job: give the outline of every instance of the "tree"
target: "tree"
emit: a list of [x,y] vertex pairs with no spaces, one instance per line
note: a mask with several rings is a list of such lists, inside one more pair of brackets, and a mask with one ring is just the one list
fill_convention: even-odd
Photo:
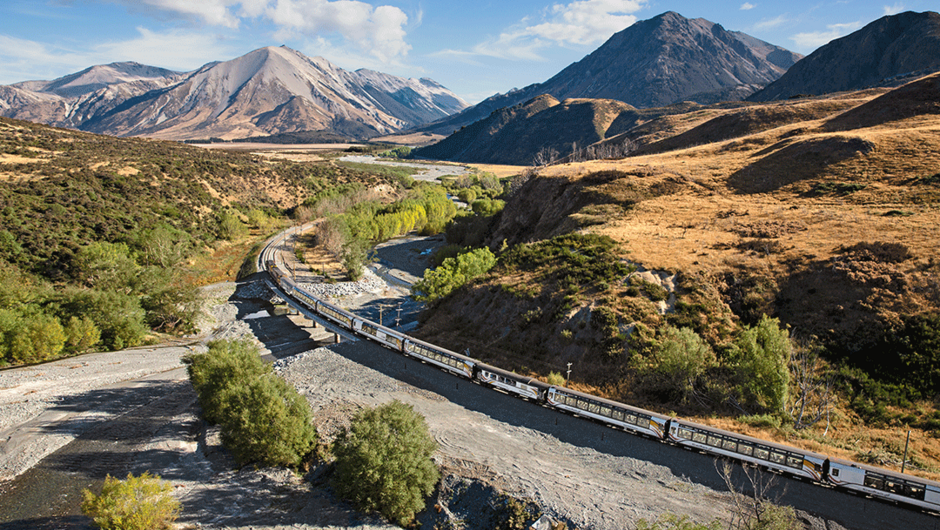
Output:
[[312,423],[312,415],[309,404],[305,398],[269,369],[265,374],[254,378],[245,384],[233,385],[225,395],[225,414],[222,419],[221,439],[239,464],[254,462],[267,466],[297,466],[316,444],[316,431]]
[[652,362],[652,369],[667,379],[672,387],[685,399],[694,389],[695,382],[710,366],[714,365],[716,359],[714,354],[707,342],[690,328],[684,328],[678,329],[668,325],[662,332],[662,340],[654,352]]
[[423,510],[425,498],[432,493],[439,478],[439,471],[430,457],[438,446],[430,434],[425,419],[410,406],[396,400],[376,408],[362,411],[353,418],[351,426],[337,440],[334,452],[336,456],[336,476],[335,487],[338,493],[365,511],[377,511],[390,520],[403,526],[411,522],[417,512]]
[[745,328],[736,339],[732,347],[731,356],[738,378],[738,388],[743,397],[752,404],[774,412],[783,412],[787,402],[790,377],[788,363],[791,353],[791,346],[788,330],[780,328],[778,319],[767,317],[765,314],[756,326]]
[[460,254],[455,258],[446,258],[439,267],[432,270],[426,270],[422,279],[412,285],[412,296],[421,301],[434,302],[448,295],[453,291],[490,270],[496,263],[496,257],[488,248],[484,247]]
[[[771,499],[770,494],[775,489],[776,476],[766,477],[758,467],[742,466],[741,469],[747,482],[740,487],[736,486],[732,476],[734,467],[728,460],[716,461],[715,466],[731,494],[732,508],[732,519],[728,526],[729,530],[799,530],[803,528],[792,507],[776,504],[785,492],[779,492],[777,499]],[[749,494],[741,493],[746,490]]]
[[145,472],[138,477],[129,474],[124,482],[107,475],[101,494],[96,496],[88,489],[83,490],[82,513],[93,519],[95,525],[103,530],[164,530],[172,528],[181,510],[180,502],[172,496],[173,489],[170,484],[161,480],[159,476]]
[[100,331],[92,320],[87,317],[81,317],[71,316],[65,326],[66,346],[68,350],[77,353],[84,353],[99,343],[101,336]]
[[73,261],[73,270],[77,280],[86,287],[121,292],[125,294],[129,294],[134,291],[135,277],[140,269],[129,247],[123,243],[94,242],[79,250]]
[[222,441],[240,464],[255,462],[265,465],[297,466],[316,443],[316,431],[312,424],[312,414],[306,399],[274,373],[272,367],[261,360],[257,345],[246,340],[222,340],[210,342],[207,353],[187,356],[184,360],[206,421],[220,424]]
[[100,331],[102,345],[109,350],[117,350],[140,344],[149,330],[145,323],[145,312],[138,297],[131,295],[113,291],[85,290],[68,291],[62,295],[62,318],[73,316],[86,317],[91,319]]
[[218,215],[218,237],[227,240],[235,240],[247,235],[247,229],[237,212],[230,210],[223,210]]
[[241,385],[266,373],[266,368],[260,357],[258,346],[247,340],[219,340],[208,343],[208,351],[204,354],[189,355],[183,359],[191,382],[195,390],[206,421],[212,424],[220,424],[226,415],[227,395],[231,387]]

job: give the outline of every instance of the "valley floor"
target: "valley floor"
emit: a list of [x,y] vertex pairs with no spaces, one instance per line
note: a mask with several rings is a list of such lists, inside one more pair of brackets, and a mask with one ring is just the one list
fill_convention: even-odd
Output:
[[[665,512],[687,514],[699,521],[731,517],[729,496],[711,458],[618,431],[497,393],[363,341],[324,346],[333,338],[296,315],[243,319],[266,308],[271,295],[257,280],[216,286],[215,337],[254,336],[276,360],[277,371],[310,400],[322,438],[333,437],[359,408],[400,399],[424,414],[441,448],[435,457],[443,467],[448,488],[433,498],[421,520],[425,529],[449,519],[469,529],[489,527],[478,513],[493,496],[483,493],[468,500],[466,491],[502,491],[536,502],[545,512],[569,523],[569,528],[630,529],[641,517],[650,520]],[[172,482],[184,507],[181,522],[189,527],[276,529],[388,528],[380,521],[360,515],[332,496],[322,467],[301,478],[281,469],[235,469],[215,430],[202,423],[180,359],[191,347],[164,347],[95,354],[32,367],[0,372],[0,467],[5,477],[20,476],[0,483],[0,528],[88,528],[89,521],[78,513],[79,490],[100,484],[106,473],[117,476],[149,470]],[[794,481],[779,479],[781,502],[796,505],[809,528],[931,528],[937,518]]]

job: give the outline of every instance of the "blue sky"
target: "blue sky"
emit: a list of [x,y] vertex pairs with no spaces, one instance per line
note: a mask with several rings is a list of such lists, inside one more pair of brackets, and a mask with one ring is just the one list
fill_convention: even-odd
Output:
[[600,46],[608,37],[637,21],[671,10],[689,18],[703,18],[805,55],[833,39],[844,36],[885,15],[908,11],[937,10],[936,0],[798,0],[780,1],[626,0],[520,0],[376,0],[4,0],[0,5],[0,85],[35,79],[53,79],[94,65],[127,60],[182,71],[193,70],[208,62],[230,60],[262,46],[285,44],[309,56],[319,55],[346,69],[368,68],[396,75],[433,78],[472,103],[496,93],[543,81]]

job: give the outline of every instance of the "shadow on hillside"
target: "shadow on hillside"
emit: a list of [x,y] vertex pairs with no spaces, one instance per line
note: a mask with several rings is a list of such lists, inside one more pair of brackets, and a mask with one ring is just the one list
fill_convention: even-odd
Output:
[[838,136],[783,140],[754,155],[757,160],[731,175],[728,181],[730,187],[740,194],[761,193],[771,192],[801,181],[825,176],[830,167],[858,156],[868,154],[874,150],[874,144],[859,138]]

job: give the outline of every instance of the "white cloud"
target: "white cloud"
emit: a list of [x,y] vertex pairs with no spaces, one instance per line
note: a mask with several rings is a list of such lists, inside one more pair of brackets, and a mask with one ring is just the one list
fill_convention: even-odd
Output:
[[[239,27],[239,18],[231,12],[230,8],[240,3],[245,4],[255,4],[262,3],[258,0],[251,0],[243,3],[237,0],[117,0],[132,9],[143,10],[154,9],[161,12],[168,12],[187,17],[195,18],[211,25],[232,28]],[[262,0],[266,4],[268,0]]]
[[142,27],[137,27],[138,37],[129,40],[106,42],[94,46],[93,53],[96,57],[87,64],[100,64],[104,62],[127,61],[136,61],[144,64],[180,70],[191,70],[210,62],[229,56],[232,52],[214,36],[201,33],[191,33],[176,30],[162,33],[151,31]]
[[118,0],[133,9],[144,10],[156,10],[163,14],[195,19],[207,24],[232,29],[237,29],[243,19],[263,19],[275,24],[277,36],[304,37],[309,39],[324,38],[339,38],[383,63],[392,63],[406,56],[411,47],[405,40],[408,17],[401,9],[388,5],[373,6],[365,2],[352,0]]
[[749,10],[753,9],[757,6],[748,2],[744,2],[740,7],[740,10]]
[[9,84],[27,80],[49,80],[79,71],[93,65],[122,61],[134,61],[149,65],[178,70],[191,70],[211,61],[231,55],[231,51],[221,44],[213,37],[202,34],[177,31],[158,33],[137,27],[138,36],[129,40],[104,42],[82,50],[69,49],[38,42],[0,35],[0,84]]
[[775,28],[790,22],[786,15],[780,15],[780,16],[770,19],[763,20],[753,25],[754,30],[766,30]]
[[53,47],[43,43],[4,35],[0,35],[0,84],[10,84],[26,80],[47,80],[60,76],[59,72],[68,71],[75,71],[88,67],[87,56],[70,50]]
[[861,27],[861,23],[857,21],[856,22],[828,25],[827,31],[803,33],[802,32],[790,38],[797,43],[798,49],[805,50],[812,50],[828,43],[835,39],[842,37]]
[[892,6],[883,6],[883,12],[884,16],[888,16],[895,15],[907,10],[906,6],[902,2],[897,2]]
[[609,39],[611,35],[633,24],[637,19],[632,14],[646,7],[646,0],[579,0],[566,4],[554,4],[543,12],[536,23],[532,23],[528,17],[515,26],[507,29],[497,37],[492,37],[476,45],[470,50],[444,50],[433,55],[451,57],[465,60],[475,56],[485,56],[519,60],[541,60],[540,50],[552,44],[564,46],[570,45],[579,46],[597,44]]

